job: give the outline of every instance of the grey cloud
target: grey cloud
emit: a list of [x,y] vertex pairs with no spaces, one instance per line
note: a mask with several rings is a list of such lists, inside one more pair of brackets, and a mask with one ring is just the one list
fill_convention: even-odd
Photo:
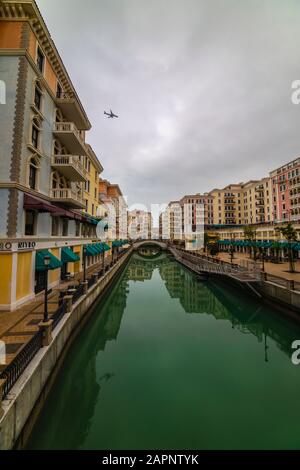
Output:
[[[291,104],[291,82],[300,77],[299,45],[300,41],[300,4],[295,0],[164,0],[84,0],[38,0],[39,6],[91,120],[94,126],[88,138],[95,149],[105,169],[105,177],[119,183],[130,202],[155,203],[177,199],[186,193],[203,192],[215,187],[265,176],[270,170],[297,156],[300,148],[299,125],[300,107]],[[120,119],[113,121],[104,119],[103,110],[110,107],[120,115]]]

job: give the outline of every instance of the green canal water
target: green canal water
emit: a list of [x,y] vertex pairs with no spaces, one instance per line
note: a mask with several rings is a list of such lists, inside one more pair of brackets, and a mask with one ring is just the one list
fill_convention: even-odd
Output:
[[111,291],[96,309],[92,318],[82,331],[70,350],[45,406],[35,426],[27,449],[148,449],[300,449],[300,368],[291,363],[291,344],[294,339],[300,339],[300,330],[278,316],[271,309],[242,294],[239,290],[210,282],[203,282],[165,253],[149,261],[135,254]]

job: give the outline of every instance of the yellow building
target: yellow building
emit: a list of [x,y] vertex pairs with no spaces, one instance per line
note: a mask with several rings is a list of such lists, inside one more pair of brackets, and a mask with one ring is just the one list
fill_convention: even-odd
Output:
[[[96,239],[97,212],[99,204],[99,176],[103,169],[90,145],[86,141],[86,133],[91,127],[90,122],[35,1],[31,0],[21,1],[5,0],[0,2],[0,60],[1,80],[6,86],[6,105],[1,105],[0,118],[0,249],[0,310],[14,310],[44,290],[46,276],[43,261],[47,254],[51,259],[48,281],[50,287],[56,287],[67,275],[82,271],[83,247],[101,240]],[[89,250],[88,261],[89,266],[100,261],[100,254]]]

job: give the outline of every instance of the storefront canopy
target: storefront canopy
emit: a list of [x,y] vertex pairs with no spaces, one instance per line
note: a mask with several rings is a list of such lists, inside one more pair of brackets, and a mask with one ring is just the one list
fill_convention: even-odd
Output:
[[[36,271],[45,271],[46,269],[53,270],[60,268],[62,265],[61,261],[53,255],[50,251],[46,250],[40,250],[42,251],[37,251],[36,256],[36,268],[35,266]],[[46,256],[50,256],[50,263],[48,267],[46,268],[44,260]]]
[[71,262],[71,263],[80,261],[80,256],[79,256],[75,253],[68,247],[64,247],[63,249],[62,247],[61,259],[62,263],[67,263]]
[[95,256],[99,254],[98,252],[93,245],[89,244],[91,245],[86,245],[85,248],[85,254],[88,256]]

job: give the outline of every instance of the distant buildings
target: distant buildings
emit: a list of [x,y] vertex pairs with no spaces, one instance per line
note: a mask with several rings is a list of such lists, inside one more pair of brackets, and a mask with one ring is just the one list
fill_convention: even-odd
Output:
[[141,239],[151,239],[152,235],[152,219],[151,212],[147,212],[142,210],[135,210],[128,212],[128,233],[130,238],[134,240]]
[[[254,180],[244,183],[230,184],[222,189],[214,189],[207,193],[185,196],[177,202],[170,202],[166,209],[160,216],[160,237],[166,239],[187,241],[187,228],[192,226],[192,231],[196,232],[197,220],[197,209],[199,212],[199,205],[203,207],[204,213],[204,224],[207,228],[223,230],[251,225],[267,226],[271,224],[290,221],[299,225],[300,221],[300,157],[269,173],[270,175],[259,180]],[[181,230],[178,230],[177,222],[181,218],[182,222]],[[181,206],[181,212],[177,210]]]

